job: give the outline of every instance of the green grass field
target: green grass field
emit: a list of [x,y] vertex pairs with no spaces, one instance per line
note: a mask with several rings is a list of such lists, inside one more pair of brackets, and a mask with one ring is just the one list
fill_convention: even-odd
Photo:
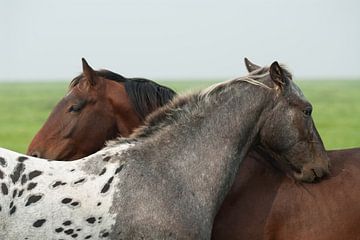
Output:
[[[44,122],[52,109],[59,100],[63,97],[67,90],[68,83],[64,82],[57,83],[0,83],[0,147],[6,148],[20,152],[25,152],[28,145],[34,135]],[[314,108],[313,116],[327,149],[334,149],[354,147],[360,147],[360,81],[297,81],[304,93],[312,103]],[[163,81],[160,83],[170,87],[179,92],[204,88],[215,82],[208,81]]]

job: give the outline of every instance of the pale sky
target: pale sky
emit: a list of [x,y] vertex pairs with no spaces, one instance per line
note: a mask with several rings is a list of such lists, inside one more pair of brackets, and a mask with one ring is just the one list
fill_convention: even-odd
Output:
[[94,69],[105,68],[129,77],[144,77],[152,79],[222,79],[245,75],[243,60],[245,56],[260,65],[268,65],[275,60],[288,65],[297,78],[360,78],[360,0],[250,0],[246,1],[238,0],[113,0],[64,0],[60,1],[46,0],[0,0],[0,81],[64,80],[69,81],[81,71],[81,57],[85,57]]

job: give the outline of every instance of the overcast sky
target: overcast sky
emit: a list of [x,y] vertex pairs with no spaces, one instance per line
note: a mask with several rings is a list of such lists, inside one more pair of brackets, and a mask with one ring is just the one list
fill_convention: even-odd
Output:
[[299,78],[360,78],[360,0],[250,0],[246,1],[238,0],[116,0],[63,0],[59,1],[45,0],[17,1],[0,0],[0,80],[64,80],[69,81],[81,71],[81,57],[85,57],[95,69],[105,68],[129,77],[146,77],[154,80],[158,79],[209,78],[213,79],[240,76],[244,74],[243,57],[247,56],[256,63],[269,65],[272,61],[277,60],[288,65],[291,71]]

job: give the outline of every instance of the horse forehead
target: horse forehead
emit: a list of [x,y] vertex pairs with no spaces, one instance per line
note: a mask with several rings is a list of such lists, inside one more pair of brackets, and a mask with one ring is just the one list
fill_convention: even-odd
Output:
[[291,89],[291,93],[297,98],[305,102],[309,102],[308,101],[302,91],[295,83],[291,82],[291,86],[290,84]]
[[65,96],[66,97],[70,96],[73,92],[73,89],[70,89]]

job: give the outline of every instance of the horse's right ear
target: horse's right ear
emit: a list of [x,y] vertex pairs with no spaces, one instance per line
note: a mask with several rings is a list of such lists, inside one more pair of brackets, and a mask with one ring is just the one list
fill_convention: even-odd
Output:
[[276,61],[271,64],[269,72],[270,72],[271,79],[282,89],[288,84],[288,81],[284,74],[283,70],[280,65],[279,65],[277,61]]
[[83,74],[85,78],[88,82],[90,86],[95,86],[96,84],[96,73],[89,65],[85,59],[86,58],[82,58],[82,60]]
[[247,58],[245,57],[244,59],[245,65],[249,73],[256,70],[261,68],[261,67],[253,63]]

